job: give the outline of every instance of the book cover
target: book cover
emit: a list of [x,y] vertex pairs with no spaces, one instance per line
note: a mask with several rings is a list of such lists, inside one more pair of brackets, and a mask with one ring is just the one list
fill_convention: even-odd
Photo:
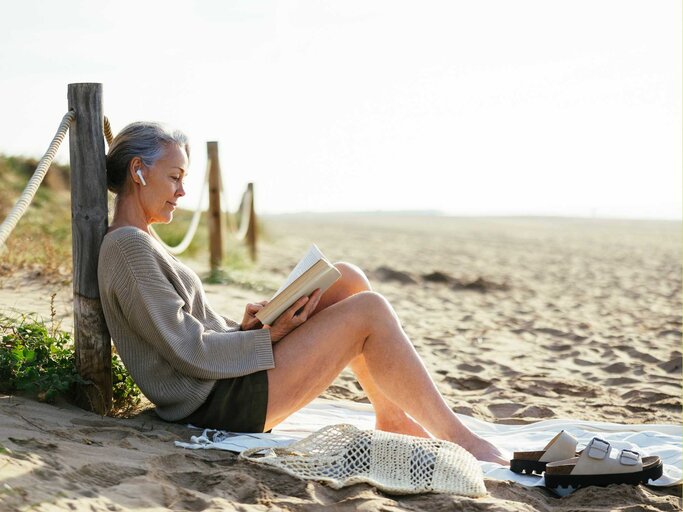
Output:
[[322,292],[328,289],[342,274],[327,260],[317,246],[313,244],[291,272],[283,284],[270,300],[268,304],[255,315],[264,325],[270,325],[295,302],[304,295],[310,295],[315,289],[320,288]]

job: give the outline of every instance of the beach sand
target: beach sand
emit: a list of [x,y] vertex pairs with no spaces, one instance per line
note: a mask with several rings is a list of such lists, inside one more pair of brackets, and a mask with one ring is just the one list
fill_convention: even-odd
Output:
[[[240,320],[245,302],[267,298],[313,241],[331,260],[353,262],[365,270],[375,290],[388,298],[452,410],[492,422],[526,423],[554,417],[627,423],[681,423],[682,240],[680,222],[519,218],[458,219],[434,216],[366,215],[317,215],[264,217],[258,264],[230,272],[229,278],[244,285],[206,285],[208,300],[220,313]],[[215,451],[190,452],[173,447],[173,440],[187,440],[190,432],[182,426],[163,423],[147,408],[132,418],[103,418],[64,403],[47,406],[24,397],[0,398],[0,441],[7,451],[0,453],[0,510],[162,510],[422,510],[681,510],[681,489],[622,486],[582,489],[561,500],[547,491],[508,482],[487,480],[488,498],[474,499],[448,495],[391,496],[363,484],[337,491],[237,460],[234,454]],[[50,296],[55,293],[55,321],[71,329],[71,285],[48,284],[39,276],[22,274],[0,281],[0,307],[50,316]],[[364,394],[347,370],[324,392],[324,397],[366,401]],[[188,262],[199,274],[207,272],[206,260]]]

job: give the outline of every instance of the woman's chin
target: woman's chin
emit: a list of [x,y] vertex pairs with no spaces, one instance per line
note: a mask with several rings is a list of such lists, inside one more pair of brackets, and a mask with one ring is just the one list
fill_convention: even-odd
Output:
[[173,220],[173,214],[171,213],[168,217],[160,218],[155,219],[150,222],[150,224],[168,224],[172,222]]

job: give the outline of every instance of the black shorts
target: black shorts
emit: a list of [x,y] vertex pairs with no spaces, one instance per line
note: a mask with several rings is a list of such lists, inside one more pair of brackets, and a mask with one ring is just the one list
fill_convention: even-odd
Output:
[[268,379],[266,369],[240,377],[218,380],[204,403],[195,411],[188,416],[176,422],[190,424],[200,427],[247,433],[263,433],[265,425],[268,399]]

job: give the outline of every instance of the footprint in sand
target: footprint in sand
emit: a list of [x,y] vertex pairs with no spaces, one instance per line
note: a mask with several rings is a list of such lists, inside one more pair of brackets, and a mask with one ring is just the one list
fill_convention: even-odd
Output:
[[555,416],[555,414],[553,410],[547,407],[541,406],[528,406],[514,415],[515,417],[520,418],[547,418]]
[[664,330],[658,333],[658,337],[672,337],[680,340],[682,334],[680,330],[677,330],[673,329],[671,330]]
[[603,371],[610,373],[625,373],[631,371],[633,367],[631,367],[626,364],[622,362],[617,362],[603,368]]
[[668,361],[657,366],[662,369],[668,373],[680,372],[682,365],[682,358],[680,355]]
[[481,372],[485,369],[482,365],[474,364],[462,363],[457,365],[457,369],[468,372],[477,373]]
[[459,390],[465,390],[469,391],[480,390],[487,388],[492,384],[490,381],[484,380],[480,378],[475,376],[460,378],[452,377],[446,377],[445,379],[446,383]]
[[573,359],[574,364],[578,366],[593,366],[601,363],[593,361],[592,361],[580,358],[579,359],[578,357]]
[[417,282],[411,275],[405,272],[398,271],[388,267],[382,266],[375,270],[375,276],[379,281],[384,282],[391,281],[395,281],[399,282],[403,284],[416,284]]
[[632,358],[643,362],[652,363],[658,364],[663,362],[662,360],[654,356],[649,353],[643,352],[631,346],[618,346],[619,349],[625,352]]
[[34,438],[20,439],[12,437],[8,437],[8,440],[15,444],[28,449],[37,451],[42,450],[50,452],[58,450],[58,445],[54,443],[44,441]]
[[489,405],[488,408],[496,419],[510,418],[518,411],[525,406],[522,404],[510,402],[501,403],[493,404]]
[[664,393],[653,391],[632,390],[622,394],[621,397],[629,400],[635,403],[642,403],[653,404],[663,400],[667,400],[671,398],[676,398],[671,395]]
[[424,274],[421,276],[423,280],[428,282],[437,283],[447,284],[452,282],[453,278],[449,275],[438,271],[433,272],[428,274]]
[[66,474],[65,478],[73,482],[102,488],[111,487],[119,484],[126,479],[144,475],[148,472],[145,469],[129,466],[113,464],[109,462],[86,464],[77,470]]
[[604,381],[605,386],[621,386],[635,383],[639,380],[628,377],[617,377],[615,378],[611,378]]
[[547,327],[541,327],[532,329],[535,333],[547,334],[551,336],[559,337],[563,338],[567,337],[569,333],[558,329]]
[[469,281],[461,279],[453,279],[451,287],[454,291],[467,290],[477,291],[481,293],[484,293],[495,290],[505,290],[510,289],[506,283],[496,283],[481,277],[477,277],[476,279]]
[[440,346],[445,347],[450,346],[448,342],[442,339],[438,338],[425,337],[425,343],[430,346]]
[[561,352],[572,350],[575,346],[568,344],[549,344],[544,346],[547,350]]

